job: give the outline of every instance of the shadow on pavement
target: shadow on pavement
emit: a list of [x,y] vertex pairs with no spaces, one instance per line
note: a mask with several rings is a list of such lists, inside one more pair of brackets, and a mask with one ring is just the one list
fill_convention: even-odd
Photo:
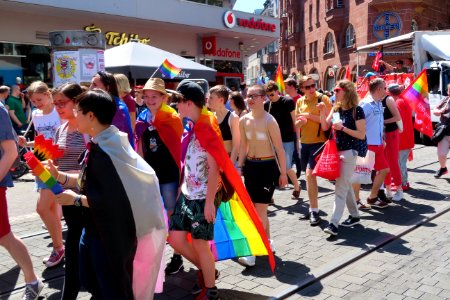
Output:
[[227,289],[220,289],[220,299],[223,300],[236,300],[234,299],[243,300],[260,300],[266,299],[270,298],[267,296],[260,295],[242,291]]
[[16,266],[2,274],[0,284],[0,299],[9,299],[10,296],[12,291],[14,290],[18,280],[21,269]]

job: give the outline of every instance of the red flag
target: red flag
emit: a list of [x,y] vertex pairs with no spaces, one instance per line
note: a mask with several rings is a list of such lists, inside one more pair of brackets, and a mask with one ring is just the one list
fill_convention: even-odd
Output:
[[382,57],[382,53],[378,51],[372,64],[372,69],[376,71],[377,73],[379,70],[379,61]]
[[346,68],[345,79],[350,80],[348,81],[352,81],[352,78],[350,68],[348,65]]

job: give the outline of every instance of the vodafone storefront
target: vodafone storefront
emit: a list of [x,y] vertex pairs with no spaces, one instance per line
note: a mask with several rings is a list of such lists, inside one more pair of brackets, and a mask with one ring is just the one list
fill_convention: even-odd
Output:
[[[61,0],[57,2],[43,2],[38,0],[16,1],[0,0],[2,4],[0,15],[3,23],[8,25],[0,28],[0,74],[6,84],[13,77],[22,76],[26,85],[33,80],[39,79],[50,82],[49,74],[50,62],[47,55],[49,42],[47,32],[65,30],[84,30],[104,33],[107,49],[136,39],[142,42],[199,62],[217,70],[216,83],[221,83],[237,88],[244,79],[245,58],[279,38],[279,19],[236,11],[225,8],[181,0],[167,0],[153,1],[141,0],[119,1],[112,6],[110,0],[100,0],[92,1],[88,4],[69,0]],[[40,57],[28,53],[39,45]],[[190,74],[183,73],[183,78],[176,79],[190,78]],[[11,68],[15,68],[15,72],[5,72]]]

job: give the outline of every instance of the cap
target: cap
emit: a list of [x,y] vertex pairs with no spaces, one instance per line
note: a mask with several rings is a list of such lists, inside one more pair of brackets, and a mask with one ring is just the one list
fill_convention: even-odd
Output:
[[403,65],[404,64],[403,60],[399,60],[401,59],[395,61],[396,64],[399,64]]
[[388,85],[388,89],[389,93],[393,94],[394,95],[399,95],[402,91],[402,89],[400,85],[396,83],[392,83]]
[[134,88],[134,90],[142,90],[144,86],[142,85],[136,85]]
[[143,88],[144,92],[146,90],[151,90],[159,92],[164,95],[168,96],[168,95],[165,89],[165,84],[163,80],[159,78],[150,78],[146,83]]
[[186,100],[190,100],[199,106],[201,106],[205,105],[205,95],[201,86],[194,82],[190,81],[186,81],[180,84],[179,84],[176,90],[178,92],[183,95],[183,96]]

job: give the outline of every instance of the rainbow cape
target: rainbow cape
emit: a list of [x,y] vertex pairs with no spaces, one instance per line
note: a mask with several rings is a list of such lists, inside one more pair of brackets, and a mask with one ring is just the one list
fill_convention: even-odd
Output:
[[[163,142],[169,150],[172,156],[177,164],[179,169],[181,169],[180,165],[181,159],[181,138],[183,131],[182,123],[176,111],[163,102],[155,117],[153,124],[157,130],[160,137]],[[151,117],[151,110],[145,109],[137,118],[135,130],[135,145],[138,145],[138,141],[144,131],[148,128]]]
[[193,131],[200,144],[216,161],[235,190],[235,194],[229,202],[222,202],[217,212],[216,221],[214,228],[214,239],[211,243],[211,250],[217,261],[236,257],[249,256],[257,256],[268,255],[270,267],[274,272],[275,264],[275,260],[272,252],[263,226],[238,172],[237,172],[224,147],[216,117],[204,107],[199,118],[193,127]]
[[433,135],[433,129],[431,119],[430,105],[428,99],[428,87],[426,71],[425,68],[408,87],[402,92],[401,97],[403,97],[415,113],[414,128],[420,132],[430,137]]
[[163,77],[169,77],[167,78],[172,79],[175,77],[181,72],[181,68],[179,68],[175,66],[168,61],[168,59],[165,59],[165,60],[161,65],[159,68],[160,72],[162,73]]
[[280,93],[284,95],[285,93],[285,88],[284,81],[282,73],[282,70],[280,65],[278,65],[277,70],[276,76],[275,78],[275,82],[277,83]]

